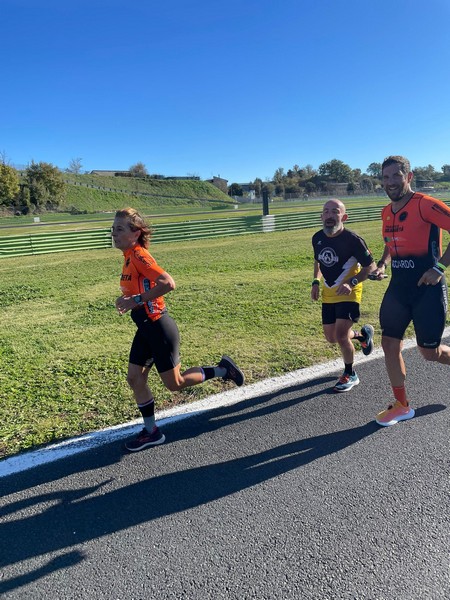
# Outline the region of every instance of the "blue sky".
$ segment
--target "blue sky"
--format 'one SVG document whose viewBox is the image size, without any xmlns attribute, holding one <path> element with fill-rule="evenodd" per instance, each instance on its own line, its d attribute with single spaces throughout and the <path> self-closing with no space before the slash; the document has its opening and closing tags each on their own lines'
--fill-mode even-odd
<svg viewBox="0 0 450 600">
<path fill-rule="evenodd" d="M 12 164 L 27 165 L 31 160 L 51 162 L 64 170 L 72 158 L 81 157 L 83 169 L 127 169 L 138 161 L 145 164 L 149 173 L 172 175 L 198 174 L 203 180 L 218 175 L 237 183 L 272 177 L 276 169 L 310 164 L 315 168 L 334 157 L 362 170 L 390 154 L 405 154 L 414 166 L 432 165 L 437 169 L 450 162 L 450 3 L 446 0 L 287 0 L 157 0 L 2 0 L 0 4 L 0 36 L 3 51 L 0 104 L 0 150 Z"/>
</svg>

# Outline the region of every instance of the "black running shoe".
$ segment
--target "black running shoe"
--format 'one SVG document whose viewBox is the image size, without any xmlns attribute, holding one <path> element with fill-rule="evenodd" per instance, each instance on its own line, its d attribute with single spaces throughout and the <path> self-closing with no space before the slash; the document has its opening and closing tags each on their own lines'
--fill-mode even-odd
<svg viewBox="0 0 450 600">
<path fill-rule="evenodd" d="M 135 439 L 126 443 L 125 444 L 126 449 L 131 452 L 136 452 L 144 449 L 148 447 L 163 444 L 165 440 L 164 434 L 160 431 L 158 427 L 156 427 L 151 434 L 144 427 Z"/>
<path fill-rule="evenodd" d="M 373 350 L 373 343 L 374 329 L 372 325 L 366 323 L 361 329 L 361 333 L 365 339 L 361 343 L 361 348 L 364 355 L 370 355 Z"/>
<path fill-rule="evenodd" d="M 230 380 L 234 382 L 237 386 L 241 386 L 244 384 L 245 378 L 243 373 L 232 360 L 229 356 L 224 355 L 218 365 L 218 366 L 226 369 L 226 374 L 223 378 L 224 381 Z"/>
</svg>

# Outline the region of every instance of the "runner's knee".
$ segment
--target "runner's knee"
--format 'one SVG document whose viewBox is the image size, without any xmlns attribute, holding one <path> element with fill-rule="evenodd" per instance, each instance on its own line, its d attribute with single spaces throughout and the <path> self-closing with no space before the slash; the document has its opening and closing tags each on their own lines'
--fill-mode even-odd
<svg viewBox="0 0 450 600">
<path fill-rule="evenodd" d="M 140 387 L 146 384 L 146 379 L 144 375 L 136 372 L 132 372 L 134 373 L 128 373 L 127 378 L 127 382 L 131 389 L 141 388 Z"/>
<path fill-rule="evenodd" d="M 419 350 L 423 358 L 427 361 L 431 362 L 435 362 L 439 360 L 440 356 L 440 349 L 439 347 L 434 349 L 428 348 L 419 347 Z"/>
</svg>

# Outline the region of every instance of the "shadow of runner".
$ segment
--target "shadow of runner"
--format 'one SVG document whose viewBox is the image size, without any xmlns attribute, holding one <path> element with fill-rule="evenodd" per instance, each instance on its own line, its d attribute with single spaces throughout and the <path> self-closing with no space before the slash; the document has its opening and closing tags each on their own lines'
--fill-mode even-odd
<svg viewBox="0 0 450 600">
<path fill-rule="evenodd" d="M 335 381 L 336 377 L 323 377 L 287 388 L 282 388 L 276 391 L 253 398 L 247 399 L 237 403 L 198 413 L 188 417 L 182 427 L 179 422 L 177 427 L 166 436 L 166 444 L 176 442 L 185 439 L 191 439 L 197 435 L 213 431 L 252 419 L 272 415 L 296 405 L 329 393 L 329 389 L 323 389 L 323 385 Z M 202 426 L 197 428 L 190 426 L 190 421 L 195 419 L 201 420 Z M 304 392 L 314 387 L 308 394 Z M 280 401 L 279 397 L 288 398 Z M 161 428 L 166 431 L 165 425 Z"/>
<path fill-rule="evenodd" d="M 175 442 L 185 439 L 191 439 L 206 432 L 215 431 L 233 424 L 254 418 L 278 412 L 294 405 L 327 393 L 327 390 L 320 389 L 322 385 L 335 380 L 335 378 L 322 377 L 312 381 L 308 381 L 302 384 L 280 389 L 276 391 L 244 400 L 233 404 L 211 409 L 205 409 L 198 412 L 184 415 L 173 426 L 168 418 L 170 424 L 161 426 L 165 432 L 169 426 L 171 431 L 166 437 L 166 444 Z M 14 493 L 66 477 L 72 473 L 79 473 L 105 467 L 120 462 L 124 454 L 121 443 L 114 442 L 93 449 L 83 450 L 79 453 L 53 462 L 33 467 L 29 470 L 0 478 L 1 497 Z M 288 395 L 294 395 L 287 400 L 278 401 L 278 397 Z M 196 419 L 201 423 L 201 427 L 192 426 Z M 318 388 L 305 395 L 301 395 L 310 388 Z M 89 460 L 85 459 L 88 453 Z"/>
<path fill-rule="evenodd" d="M 60 570 L 65 570 L 79 563 L 84 560 L 84 555 L 78 551 L 72 551 L 57 557 L 51 560 L 43 566 L 28 573 L 8 580 L 0 582 L 0 595 L 10 591 L 15 590 L 28 584 L 35 582 L 49 574 L 54 573 Z"/>
<path fill-rule="evenodd" d="M 98 496 L 83 498 L 83 490 L 79 490 L 74 499 L 74 490 L 59 492 L 59 503 L 31 516 L 0 524 L 0 566 L 6 566 L 51 552 L 70 548 L 79 544 L 144 523 L 209 503 L 301 467 L 319 458 L 342 450 L 379 430 L 374 421 L 362 426 L 322 435 L 281 445 L 259 453 L 211 465 L 207 465 L 154 477 Z"/>
</svg>

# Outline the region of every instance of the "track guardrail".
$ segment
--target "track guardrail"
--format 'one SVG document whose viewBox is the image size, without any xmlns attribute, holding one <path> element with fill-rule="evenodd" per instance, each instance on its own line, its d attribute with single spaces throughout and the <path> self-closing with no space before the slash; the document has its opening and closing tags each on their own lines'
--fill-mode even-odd
<svg viewBox="0 0 450 600">
<path fill-rule="evenodd" d="M 321 226 L 319 210 L 313 211 L 270 215 L 266 217 L 261 215 L 243 216 L 238 216 L 227 218 L 203 220 L 196 220 L 174 223 L 163 223 L 154 226 L 154 232 L 152 238 L 152 243 L 158 243 L 213 238 L 265 232 L 294 230 Z M 113 246 L 110 228 L 59 232 L 51 232 L 13 236 L 3 236 L 0 240 L 0 258 L 5 257 L 32 255 L 68 251 L 109 248 Z M 350 208 L 348 212 L 350 222 L 379 220 L 382 210 L 380 206 Z"/>
</svg>

